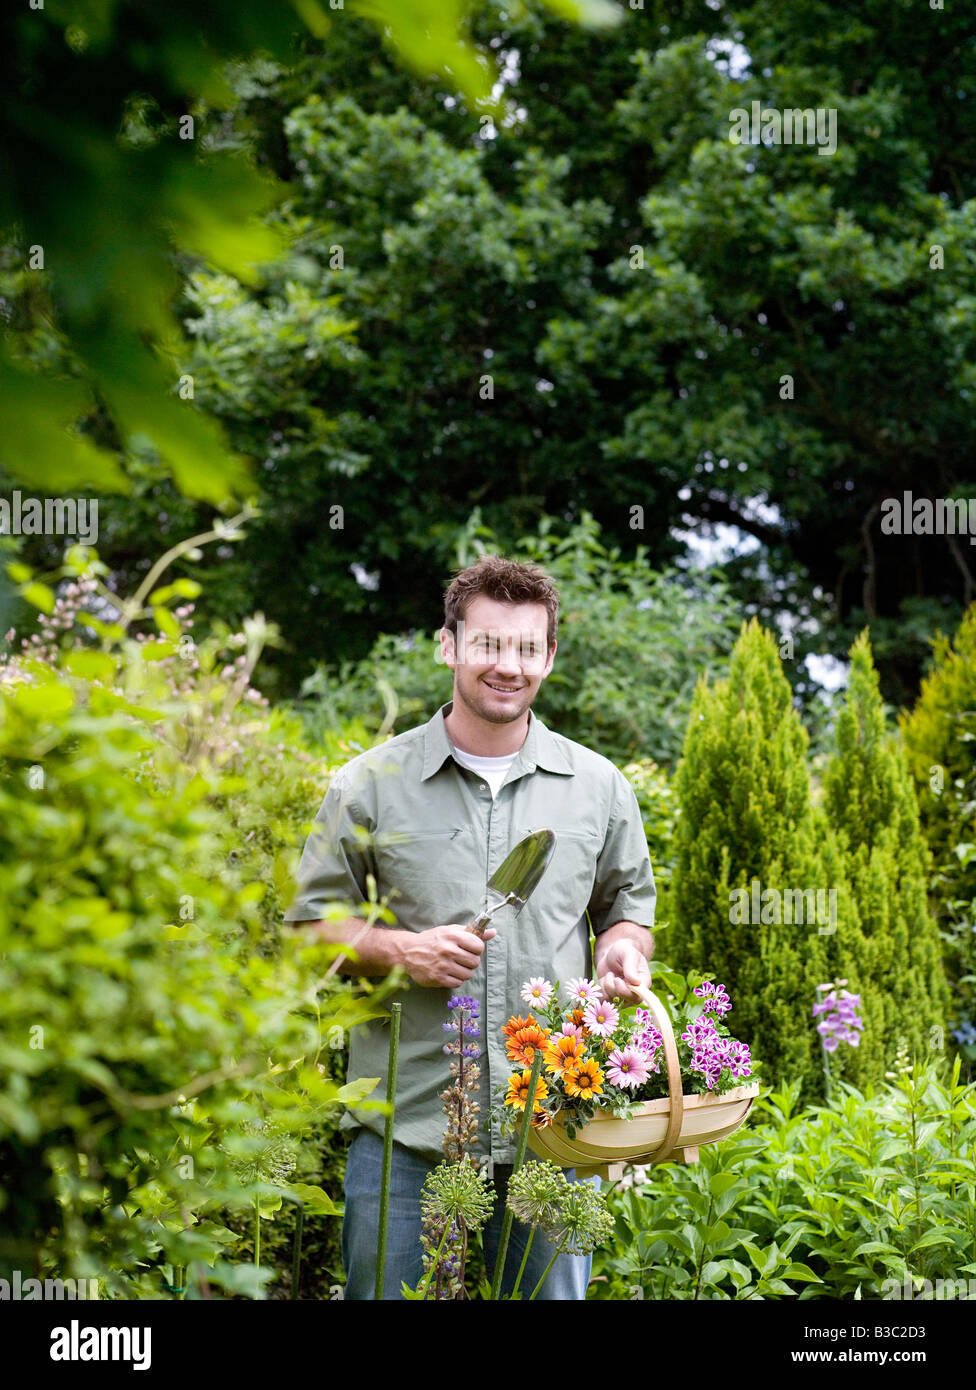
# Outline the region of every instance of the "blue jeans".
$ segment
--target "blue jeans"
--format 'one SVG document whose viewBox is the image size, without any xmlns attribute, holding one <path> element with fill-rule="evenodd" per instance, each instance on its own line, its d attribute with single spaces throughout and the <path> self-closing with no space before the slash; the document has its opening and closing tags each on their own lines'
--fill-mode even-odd
<svg viewBox="0 0 976 1390">
<path fill-rule="evenodd" d="M 345 1298 L 355 1300 L 374 1300 L 383 1143 L 379 1136 L 365 1128 L 358 1129 L 348 1151 L 344 1190 L 345 1206 L 341 1240 L 343 1264 L 346 1274 Z M 423 1182 L 435 1164 L 394 1143 L 383 1297 L 384 1301 L 401 1299 L 401 1280 L 414 1289 L 423 1277 L 420 1201 Z M 585 1300 L 592 1256 L 557 1255 L 536 1300 Z M 497 1193 L 491 1217 L 482 1232 L 488 1277 L 493 1276 L 505 1207 L 505 1195 L 512 1165 L 495 1165 L 491 1183 Z M 541 1231 L 535 1231 L 519 1292 L 527 1301 L 555 1251 Z M 530 1228 L 515 1219 L 512 1223 L 501 1292 L 511 1294 L 526 1246 Z M 563 1171 L 570 1181 L 576 1180 L 574 1168 Z M 599 1184 L 599 1178 L 580 1180 Z"/>
</svg>

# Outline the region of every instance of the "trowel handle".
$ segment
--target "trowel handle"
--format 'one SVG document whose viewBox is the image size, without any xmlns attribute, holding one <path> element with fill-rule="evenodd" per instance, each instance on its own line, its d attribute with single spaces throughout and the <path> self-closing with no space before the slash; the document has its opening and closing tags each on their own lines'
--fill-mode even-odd
<svg viewBox="0 0 976 1390">
<path fill-rule="evenodd" d="M 488 910 L 479 915 L 476 919 L 467 926 L 467 930 L 483 938 L 485 929 L 489 926 L 492 913 Z"/>
</svg>

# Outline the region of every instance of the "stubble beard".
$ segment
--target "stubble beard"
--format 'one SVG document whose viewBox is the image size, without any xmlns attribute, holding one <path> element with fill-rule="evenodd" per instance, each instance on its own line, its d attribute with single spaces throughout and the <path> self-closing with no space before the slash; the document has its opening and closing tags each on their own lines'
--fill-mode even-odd
<svg viewBox="0 0 976 1390">
<path fill-rule="evenodd" d="M 528 699 L 517 707 L 506 709 L 491 708 L 487 700 L 483 701 L 469 697 L 460 680 L 456 682 L 458 699 L 474 714 L 485 721 L 494 724 L 503 724 L 521 719 L 531 706 L 535 694 L 530 691 Z M 474 692 L 479 693 L 483 682 L 476 678 L 474 685 Z"/>
</svg>

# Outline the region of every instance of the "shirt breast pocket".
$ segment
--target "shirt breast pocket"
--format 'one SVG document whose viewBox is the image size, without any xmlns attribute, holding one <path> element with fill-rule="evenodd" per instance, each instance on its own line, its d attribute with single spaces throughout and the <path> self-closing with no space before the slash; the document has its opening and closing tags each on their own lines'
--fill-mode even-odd
<svg viewBox="0 0 976 1390">
<path fill-rule="evenodd" d="M 401 880 L 425 882 L 443 880 L 450 872 L 452 860 L 457 861 L 463 857 L 470 844 L 467 827 L 450 827 L 429 831 L 406 829 L 375 836 L 374 847 L 375 858 L 380 877 L 391 883 Z"/>
<path fill-rule="evenodd" d="M 533 897 L 539 899 L 538 906 L 567 922 L 577 922 L 585 913 L 593 890 L 597 860 L 603 846 L 602 837 L 596 830 L 578 826 L 562 828 L 550 826 L 557 838 L 552 859 Z M 531 834 L 530 829 L 523 829 L 519 835 Z"/>
</svg>

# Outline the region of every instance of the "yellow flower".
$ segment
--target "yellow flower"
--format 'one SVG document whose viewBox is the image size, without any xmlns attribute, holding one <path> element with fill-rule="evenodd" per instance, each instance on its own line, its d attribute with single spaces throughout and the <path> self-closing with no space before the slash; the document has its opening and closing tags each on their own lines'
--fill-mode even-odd
<svg viewBox="0 0 976 1390">
<path fill-rule="evenodd" d="M 544 1046 L 550 1034 L 534 1023 L 522 1027 L 510 1035 L 506 1043 L 506 1051 L 509 1059 L 519 1065 L 531 1067 L 536 1049 Z"/>
<path fill-rule="evenodd" d="M 514 1106 L 523 1111 L 528 1100 L 531 1077 L 531 1070 L 527 1069 L 519 1073 L 515 1073 L 509 1078 L 508 1089 L 504 1104 Z M 541 1099 L 548 1094 L 548 1088 L 540 1077 L 537 1084 L 535 1101 L 533 1107 L 533 1113 L 541 1112 Z"/>
<path fill-rule="evenodd" d="M 578 1096 L 582 1099 L 587 1100 L 602 1092 L 603 1073 L 595 1060 L 587 1059 L 579 1064 L 575 1069 L 568 1069 L 562 1074 L 567 1096 Z"/>
<path fill-rule="evenodd" d="M 547 1068 L 554 1075 L 562 1075 L 568 1070 L 575 1070 L 584 1057 L 584 1046 L 581 1040 L 571 1035 L 561 1035 L 551 1039 L 545 1049 L 544 1055 Z"/>
</svg>

